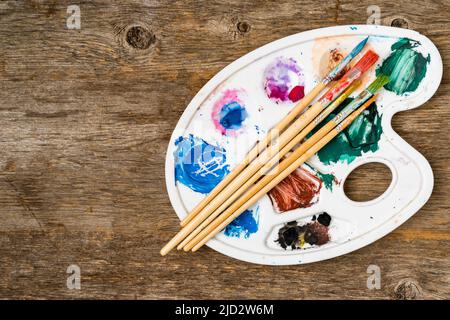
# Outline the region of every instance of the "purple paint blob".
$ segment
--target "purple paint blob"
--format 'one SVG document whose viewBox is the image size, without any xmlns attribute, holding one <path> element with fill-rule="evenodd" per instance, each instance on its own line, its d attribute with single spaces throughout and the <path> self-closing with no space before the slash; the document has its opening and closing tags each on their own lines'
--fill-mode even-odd
<svg viewBox="0 0 450 320">
<path fill-rule="evenodd" d="M 290 101 L 295 102 L 304 97 L 304 75 L 302 70 L 293 58 L 278 57 L 269 65 L 267 67 L 264 73 L 264 87 L 268 97 L 277 103 L 281 102 Z"/>
<path fill-rule="evenodd" d="M 222 135 L 230 135 L 235 136 L 243 126 L 245 120 L 248 116 L 243 99 L 244 93 L 242 90 L 236 89 L 228 89 L 223 92 L 221 97 L 214 104 L 211 115 L 215 128 L 220 131 Z"/>
</svg>

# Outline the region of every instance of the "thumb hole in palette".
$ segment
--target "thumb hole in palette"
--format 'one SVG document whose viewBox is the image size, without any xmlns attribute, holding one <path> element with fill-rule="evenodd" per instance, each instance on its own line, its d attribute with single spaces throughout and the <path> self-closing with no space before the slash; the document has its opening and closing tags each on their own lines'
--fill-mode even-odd
<svg viewBox="0 0 450 320">
<path fill-rule="evenodd" d="M 392 172 L 385 164 L 378 162 L 370 162 L 357 167 L 349 174 L 344 183 L 344 193 L 351 200 L 359 202 L 365 202 L 373 200 L 382 195 L 389 187 L 392 181 Z"/>
</svg>

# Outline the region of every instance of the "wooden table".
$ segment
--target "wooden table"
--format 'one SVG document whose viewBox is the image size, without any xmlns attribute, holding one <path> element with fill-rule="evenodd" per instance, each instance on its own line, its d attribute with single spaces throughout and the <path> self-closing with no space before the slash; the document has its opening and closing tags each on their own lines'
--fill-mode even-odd
<svg viewBox="0 0 450 320">
<path fill-rule="evenodd" d="M 448 126 L 450 111 L 448 62 L 450 58 L 450 6 L 448 1 L 389 0 L 329 1 L 198 1 L 1 1 L 0 6 L 0 284 L 0 298 L 271 298 L 389 298 L 400 299 L 429 298 L 450 298 L 449 215 L 450 179 Z M 165 152 L 170 135 L 181 113 L 198 90 L 219 70 L 245 53 L 281 37 L 311 29 L 342 24 L 365 24 L 368 16 L 367 7 L 379 4 L 382 24 L 412 28 L 424 34 L 437 44 L 444 61 L 444 78 L 436 95 L 422 107 L 394 116 L 394 129 L 431 162 L 435 176 L 435 187 L 432 197 L 419 213 L 388 236 L 360 250 L 335 259 L 307 265 L 276 267 L 255 265 L 238 261 L 206 248 L 194 255 L 172 254 L 162 258 L 158 250 L 178 230 L 178 222 L 165 190 L 164 173 Z M 389 181 L 383 171 L 365 170 L 355 174 L 348 190 L 353 197 L 376 196 Z M 372 263 L 381 267 L 381 289 L 367 290 L 367 269 Z M 81 271 L 81 290 L 67 288 L 66 283 L 69 265 L 78 265 Z M 72 13 L 66 9 L 72 4 L 80 5 L 81 29 L 68 29 L 66 20 Z M 368 185 L 361 176 L 369 172 L 374 182 Z"/>
</svg>

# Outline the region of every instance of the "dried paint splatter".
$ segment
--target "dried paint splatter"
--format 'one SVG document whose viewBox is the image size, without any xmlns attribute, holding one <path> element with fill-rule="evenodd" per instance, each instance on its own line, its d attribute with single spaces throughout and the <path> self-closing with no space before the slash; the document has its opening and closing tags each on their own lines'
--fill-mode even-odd
<svg viewBox="0 0 450 320">
<path fill-rule="evenodd" d="M 225 228 L 224 233 L 226 236 L 233 237 L 238 237 L 249 238 L 250 235 L 255 233 L 258 231 L 259 215 L 258 210 L 259 212 L 259 207 L 257 207 L 256 210 L 247 210 L 245 211 L 235 219 Z"/>
<path fill-rule="evenodd" d="M 367 152 L 376 152 L 379 148 L 378 143 L 382 135 L 381 116 L 378 112 L 376 104 L 372 103 L 361 115 L 354 120 L 350 126 L 345 129 L 318 152 L 318 156 L 321 162 L 325 164 L 340 162 L 345 162 L 350 163 L 363 154 Z M 353 98 L 348 98 L 322 123 L 326 123 L 346 106 Z M 320 128 L 319 126 L 316 130 Z"/>
<path fill-rule="evenodd" d="M 194 191 L 205 194 L 210 192 L 229 172 L 229 166 L 226 162 L 226 154 L 224 149 L 216 146 L 211 145 L 202 139 L 196 137 L 191 134 L 187 137 L 180 137 L 174 142 L 177 147 L 174 153 L 175 171 L 175 180 L 185 185 Z"/>
<path fill-rule="evenodd" d="M 412 49 L 420 44 L 415 41 L 406 38 L 402 38 L 391 46 L 392 52 L 389 57 L 385 59 L 380 67 L 376 71 L 376 75 L 383 74 L 389 76 L 390 82 L 384 86 L 388 90 L 394 92 L 399 95 L 415 91 L 426 74 L 427 66 L 430 61 L 430 55 L 428 55 L 426 59 L 422 54 Z"/>
<path fill-rule="evenodd" d="M 215 127 L 218 130 L 224 135 L 236 135 L 243 126 L 244 122 L 248 116 L 245 106 L 243 97 L 245 94 L 243 90 L 235 89 L 228 89 L 222 93 L 221 97 L 214 104 L 211 116 Z"/>
<path fill-rule="evenodd" d="M 327 70 L 325 74 L 327 74 L 332 70 L 344 59 L 344 55 L 339 49 L 335 48 L 330 51 L 327 58 L 328 61 L 327 66 Z M 350 65 L 346 65 L 343 69 L 339 74 L 338 73 L 334 79 L 334 80 L 338 80 L 339 79 L 350 69 Z"/>
<path fill-rule="evenodd" d="M 278 57 L 265 69 L 264 76 L 264 86 L 267 96 L 274 101 L 278 103 L 288 101 L 296 102 L 297 101 L 304 97 L 304 75 L 302 70 L 294 58 Z"/>
<path fill-rule="evenodd" d="M 274 188 L 268 193 L 276 212 L 280 213 L 291 210 L 308 207 L 317 202 L 319 193 L 321 189 L 322 184 L 321 180 L 303 168 L 299 168 L 296 170 L 283 180 Z"/>
<path fill-rule="evenodd" d="M 287 249 L 289 246 L 292 250 L 297 249 L 303 249 L 307 243 L 312 246 L 317 245 L 319 246 L 328 243 L 330 239 L 329 228 L 332 219 L 325 211 L 317 218 L 314 216 L 311 222 L 300 226 L 296 220 L 288 223 L 279 230 L 278 235 L 278 239 L 274 241 L 278 242 L 283 249 Z"/>
</svg>

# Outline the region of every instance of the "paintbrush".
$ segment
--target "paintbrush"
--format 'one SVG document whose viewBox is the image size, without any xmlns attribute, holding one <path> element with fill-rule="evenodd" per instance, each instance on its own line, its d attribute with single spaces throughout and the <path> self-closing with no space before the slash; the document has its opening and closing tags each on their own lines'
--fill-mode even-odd
<svg viewBox="0 0 450 320">
<path fill-rule="evenodd" d="M 229 195 L 233 193 L 243 184 L 249 179 L 283 147 L 290 141 L 306 126 L 325 108 L 332 102 L 377 61 L 378 55 L 370 49 L 351 69 L 314 104 L 285 130 L 278 139 L 272 141 L 271 146 L 266 149 L 244 169 L 242 173 L 233 180 L 215 197 L 182 229 L 163 247 L 160 253 L 165 255 L 184 239 L 223 203 L 225 202 Z M 179 245 L 178 249 L 182 248 Z"/>
<path fill-rule="evenodd" d="M 300 166 L 347 126 L 366 108 L 376 99 L 375 93 L 389 81 L 388 77 L 384 75 L 380 75 L 363 91 L 339 113 L 299 147 L 252 187 L 240 198 L 229 207 L 215 220 L 204 229 L 192 240 L 185 246 L 186 250 L 192 249 L 194 251 L 198 250 L 205 243 L 219 232 L 243 212 L 254 204 L 264 195 Z M 355 110 L 364 103 L 365 104 L 356 111 Z"/>
<path fill-rule="evenodd" d="M 256 144 L 256 146 L 249 151 L 245 158 L 198 204 L 191 211 L 180 223 L 181 226 L 184 226 L 196 216 L 214 197 L 244 169 L 251 161 L 257 157 L 259 153 L 267 147 L 267 145 L 271 143 L 273 137 L 277 136 L 314 100 L 319 93 L 323 91 L 328 84 L 348 65 L 350 61 L 358 55 L 367 43 L 369 37 L 367 37 L 356 45 L 348 55 L 305 96 L 297 104 L 277 125 L 270 130 L 266 137 Z"/>
</svg>

